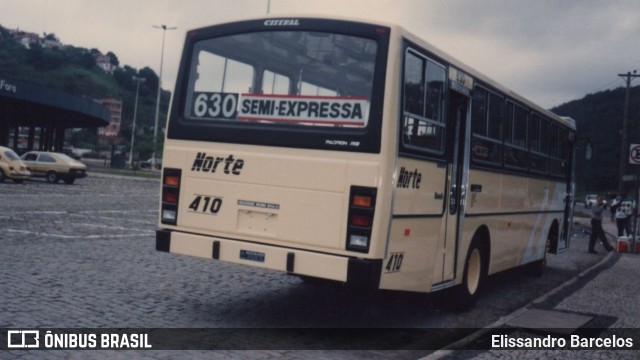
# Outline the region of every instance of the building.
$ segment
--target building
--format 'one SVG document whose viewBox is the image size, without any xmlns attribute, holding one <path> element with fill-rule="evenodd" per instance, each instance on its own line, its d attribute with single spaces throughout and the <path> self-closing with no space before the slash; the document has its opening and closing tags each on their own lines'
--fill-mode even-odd
<svg viewBox="0 0 640 360">
<path fill-rule="evenodd" d="M 33 44 L 40 44 L 44 48 L 52 48 L 61 49 L 65 46 L 54 36 L 50 36 L 42 37 L 36 33 L 27 32 L 18 30 L 13 30 L 15 31 L 11 31 L 13 38 L 23 46 L 29 50 Z"/>
<path fill-rule="evenodd" d="M 39 43 L 40 41 L 40 36 L 35 33 L 31 33 L 17 30 L 13 32 L 14 39 L 20 43 L 23 46 L 28 49 L 30 49 L 32 44 Z"/>
<path fill-rule="evenodd" d="M 106 98 L 104 99 L 96 99 L 95 101 L 101 104 L 107 108 L 110 112 L 109 125 L 105 127 L 98 128 L 98 136 L 102 138 L 113 138 L 118 136 L 121 127 L 122 113 L 122 100 L 113 98 Z"/>
<path fill-rule="evenodd" d="M 96 57 L 96 62 L 97 66 L 101 68 L 101 69 L 110 74 L 113 74 L 114 70 L 118 67 L 116 65 L 112 64 L 111 59 L 108 55 L 98 54 Z"/>
</svg>

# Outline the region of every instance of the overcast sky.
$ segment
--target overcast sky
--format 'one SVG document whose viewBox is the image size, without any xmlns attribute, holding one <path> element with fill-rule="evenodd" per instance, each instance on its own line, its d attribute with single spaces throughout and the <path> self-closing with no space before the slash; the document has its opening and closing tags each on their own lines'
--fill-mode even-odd
<svg viewBox="0 0 640 360">
<path fill-rule="evenodd" d="M 617 74 L 640 69 L 640 2 L 633 0 L 607 1 L 549 0 L 271 0 L 63 0 L 0 0 L 0 26 L 38 33 L 53 33 L 65 44 L 114 52 L 122 64 L 138 68 L 149 66 L 159 73 L 162 32 L 152 26 L 165 24 L 179 29 L 166 32 L 163 78 L 163 87 L 172 91 L 186 30 L 249 17 L 265 16 L 269 7 L 271 15 L 287 14 L 347 16 L 369 21 L 381 21 L 399 24 L 467 64 L 546 108 L 550 108 L 598 91 L 624 86 L 624 81 Z"/>
</svg>

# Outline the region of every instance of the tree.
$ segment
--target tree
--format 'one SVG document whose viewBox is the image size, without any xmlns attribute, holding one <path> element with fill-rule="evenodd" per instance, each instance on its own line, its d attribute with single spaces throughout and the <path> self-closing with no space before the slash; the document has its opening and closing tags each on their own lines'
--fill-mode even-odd
<svg viewBox="0 0 640 360">
<path fill-rule="evenodd" d="M 51 33 L 47 34 L 45 31 L 43 34 L 43 38 L 46 40 L 54 41 L 59 42 L 59 39 L 55 34 Z"/>
<path fill-rule="evenodd" d="M 64 51 L 68 61 L 73 64 L 81 67 L 87 69 L 93 69 L 96 65 L 95 57 L 93 56 L 91 51 L 85 48 L 80 48 L 71 46 L 67 46 Z"/>
<path fill-rule="evenodd" d="M 139 71 L 139 76 L 145 79 L 145 86 L 149 87 L 153 93 L 157 92 L 159 82 L 157 74 L 150 68 L 149 67 L 145 67 Z"/>
<path fill-rule="evenodd" d="M 576 181 L 580 191 L 599 192 L 617 191 L 619 173 L 621 138 L 620 128 L 622 123 L 624 104 L 625 88 L 618 88 L 584 96 L 584 98 L 566 103 L 550 110 L 557 114 L 571 117 L 577 121 L 576 157 Z M 628 135 L 630 143 L 640 143 L 640 87 L 631 87 L 630 113 Z M 588 143 L 591 147 L 592 151 L 591 159 L 587 160 L 584 154 Z M 631 173 L 635 171 L 628 167 L 626 172 Z"/>
<path fill-rule="evenodd" d="M 118 67 L 120 63 L 119 64 L 119 60 L 117 57 L 113 52 L 109 51 L 106 55 L 109 57 L 110 61 L 111 64 L 116 66 L 117 67 Z"/>
<path fill-rule="evenodd" d="M 113 74 L 113 77 L 119 85 L 125 89 L 130 92 L 135 92 L 135 83 L 133 80 L 133 76 L 137 76 L 137 70 L 127 65 L 123 66 L 125 67 L 120 68 L 120 67 L 115 70 Z"/>
</svg>

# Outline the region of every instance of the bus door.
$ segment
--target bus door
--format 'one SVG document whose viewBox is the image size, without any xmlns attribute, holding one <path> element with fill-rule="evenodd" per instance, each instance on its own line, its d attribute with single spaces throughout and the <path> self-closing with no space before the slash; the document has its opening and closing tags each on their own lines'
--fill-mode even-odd
<svg viewBox="0 0 640 360">
<path fill-rule="evenodd" d="M 447 190 L 448 195 L 444 210 L 445 228 L 441 251 L 442 255 L 442 282 L 454 281 L 456 276 L 455 272 L 457 261 L 462 261 L 457 258 L 461 241 L 464 216 L 464 209 L 467 190 L 469 162 L 470 126 L 469 118 L 470 98 L 470 93 L 472 86 L 472 80 L 462 72 L 450 68 L 449 76 L 451 85 L 449 93 L 447 119 L 447 127 L 450 134 L 448 138 L 448 156 L 450 163 L 450 169 L 448 173 Z"/>
<path fill-rule="evenodd" d="M 566 193 L 564 199 L 564 206 L 565 204 L 563 223 L 558 236 L 554 240 L 552 237 L 550 245 L 549 252 L 553 254 L 564 253 L 568 248 L 571 237 L 570 234 L 574 207 L 573 205 L 575 197 L 575 150 L 575 137 L 574 133 L 566 131 L 566 133 L 561 132 L 560 139 L 560 145 L 563 149 L 564 158 L 568 159 L 565 170 L 566 188 Z"/>
</svg>

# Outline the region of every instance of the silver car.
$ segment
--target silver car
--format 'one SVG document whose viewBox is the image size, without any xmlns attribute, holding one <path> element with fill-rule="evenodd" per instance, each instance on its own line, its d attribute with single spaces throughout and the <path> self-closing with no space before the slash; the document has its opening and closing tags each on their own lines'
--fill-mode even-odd
<svg viewBox="0 0 640 360">
<path fill-rule="evenodd" d="M 589 194 L 585 196 L 585 201 L 584 203 L 586 208 L 590 208 L 596 203 L 597 199 L 597 194 Z"/>
</svg>

